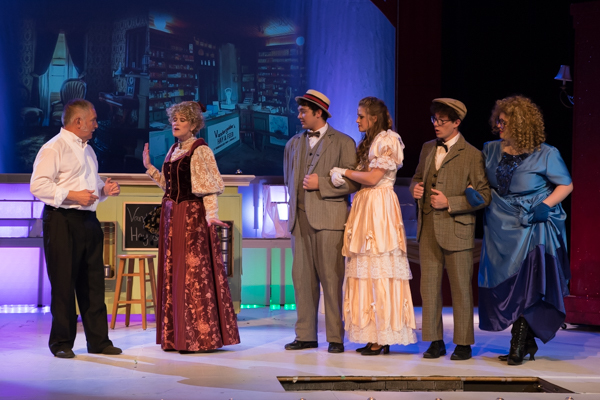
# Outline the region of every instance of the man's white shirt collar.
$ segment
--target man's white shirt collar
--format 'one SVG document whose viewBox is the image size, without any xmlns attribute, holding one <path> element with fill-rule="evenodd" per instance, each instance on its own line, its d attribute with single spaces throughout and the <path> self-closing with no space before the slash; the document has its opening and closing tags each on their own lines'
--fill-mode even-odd
<svg viewBox="0 0 600 400">
<path fill-rule="evenodd" d="M 76 144 L 81 148 L 85 148 L 86 145 L 87 147 L 87 141 L 85 142 L 79 137 L 72 132 L 68 130 L 63 127 L 60 133 L 67 142 L 71 142 Z"/>
</svg>

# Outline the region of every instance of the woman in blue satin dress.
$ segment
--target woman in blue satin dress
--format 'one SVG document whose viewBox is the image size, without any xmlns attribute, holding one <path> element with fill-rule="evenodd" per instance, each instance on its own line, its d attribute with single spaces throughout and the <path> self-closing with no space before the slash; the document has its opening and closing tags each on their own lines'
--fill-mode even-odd
<svg viewBox="0 0 600 400">
<path fill-rule="evenodd" d="M 571 277 L 566 243 L 565 212 L 560 203 L 572 192 L 573 186 L 569 172 L 557 149 L 545 143 L 544 122 L 539 108 L 526 97 L 514 96 L 497 101 L 490 120 L 493 130 L 499 134 L 500 140 L 485 143 L 483 150 L 486 171 L 492 192 L 492 200 L 484 215 L 484 238 L 479 271 L 479 306 L 480 330 L 501 331 L 512 325 L 512 336 L 509 355 L 498 357 L 510 365 L 520 365 L 528 353 L 532 361 L 537 350 L 536 336 L 545 343 L 552 339 L 565 320 L 564 296 L 568 295 L 567 283 Z"/>
</svg>

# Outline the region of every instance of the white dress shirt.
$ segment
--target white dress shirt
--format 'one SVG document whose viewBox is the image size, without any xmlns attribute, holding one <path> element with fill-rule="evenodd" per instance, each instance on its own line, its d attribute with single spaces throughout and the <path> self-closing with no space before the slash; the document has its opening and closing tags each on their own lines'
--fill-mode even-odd
<svg viewBox="0 0 600 400">
<path fill-rule="evenodd" d="M 104 183 L 98 174 L 98 164 L 94 149 L 73 133 L 61 127 L 61 132 L 42 146 L 38 153 L 34 163 L 30 186 L 31 193 L 46 204 L 54 207 L 69 208 L 84 210 L 95 211 L 99 202 L 106 200 L 107 196 L 102 195 Z M 69 191 L 80 191 L 85 189 L 92 190 L 100 199 L 89 206 L 82 206 L 66 199 Z"/>
<path fill-rule="evenodd" d="M 435 159 L 436 170 L 439 170 L 443 162 L 443 161 L 453 145 L 456 144 L 461 135 L 459 132 L 455 137 L 448 141 L 443 143 L 447 146 L 448 150 L 447 152 L 442 146 L 438 146 L 436 150 L 436 154 Z"/>
<path fill-rule="evenodd" d="M 328 129 L 328 125 L 327 122 L 324 126 L 317 130 L 318 133 L 319 131 L 319 136 L 317 136 L 309 137 L 309 144 L 311 149 L 314 147 L 323 136 Z"/>
</svg>

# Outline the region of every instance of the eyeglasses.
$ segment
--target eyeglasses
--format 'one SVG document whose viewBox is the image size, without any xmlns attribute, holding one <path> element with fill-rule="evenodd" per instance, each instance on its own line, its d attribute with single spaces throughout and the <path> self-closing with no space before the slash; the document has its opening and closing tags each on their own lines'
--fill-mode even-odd
<svg viewBox="0 0 600 400">
<path fill-rule="evenodd" d="M 436 117 L 432 116 L 431 117 L 431 123 L 435 125 L 436 123 L 440 126 L 444 125 L 446 122 L 450 122 L 452 120 L 447 120 L 437 119 Z"/>
<path fill-rule="evenodd" d="M 499 126 L 503 129 L 507 126 L 508 122 L 500 118 L 497 118 L 495 122 L 496 127 L 497 126 Z"/>
</svg>

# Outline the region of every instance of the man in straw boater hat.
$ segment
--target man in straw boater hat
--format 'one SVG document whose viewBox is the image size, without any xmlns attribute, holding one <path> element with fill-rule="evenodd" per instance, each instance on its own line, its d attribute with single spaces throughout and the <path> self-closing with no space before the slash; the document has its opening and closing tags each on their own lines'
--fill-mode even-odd
<svg viewBox="0 0 600 400">
<path fill-rule="evenodd" d="M 345 178 L 342 186 L 336 188 L 331 182 L 329 172 L 333 167 L 352 168 L 356 166 L 356 145 L 352 138 L 332 128 L 326 121 L 331 117 L 329 110 L 330 100 L 323 94 L 314 90 L 309 90 L 303 95 L 295 98 L 298 104 L 298 117 L 305 131 L 292 137 L 286 145 L 284 155 L 284 179 L 290 194 L 288 228 L 292 234 L 293 265 L 292 275 L 295 292 L 297 319 L 295 329 L 296 337 L 294 341 L 285 345 L 285 350 L 298 350 L 318 347 L 317 334 L 318 309 L 321 283 L 323 290 L 325 311 L 326 333 L 330 353 L 340 353 L 344 351 L 344 329 L 342 321 L 342 288 L 344 273 L 344 264 L 341 252 L 343 241 L 343 232 L 348 213 L 348 195 L 358 190 L 358 184 Z"/>
<path fill-rule="evenodd" d="M 422 321 L 422 339 L 431 343 L 427 351 L 423 354 L 423 358 L 438 358 L 447 353 L 443 337 L 442 312 L 442 296 L 441 292 L 443 269 L 447 270 L 450 284 L 454 321 L 453 341 L 457 345 L 450 359 L 455 360 L 466 360 L 472 357 L 471 345 L 474 341 L 472 281 L 475 219 L 475 211 L 488 205 L 492 199 L 481 152 L 467 142 L 459 131 L 459 127 L 467 112 L 465 105 L 460 101 L 449 98 L 438 98 L 433 100 L 431 107 L 431 119 L 437 139 L 425 143 L 422 148 L 417 168 L 409 188 L 419 207 L 417 237 L 419 248 L 421 275 L 421 294 L 423 302 Z"/>
</svg>

